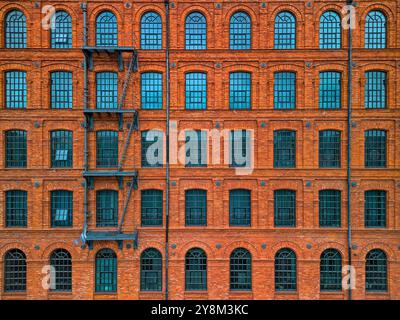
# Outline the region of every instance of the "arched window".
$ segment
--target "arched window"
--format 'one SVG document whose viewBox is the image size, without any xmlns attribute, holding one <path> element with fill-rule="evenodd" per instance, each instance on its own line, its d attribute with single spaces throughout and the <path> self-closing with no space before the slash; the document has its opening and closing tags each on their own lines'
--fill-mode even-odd
<svg viewBox="0 0 400 320">
<path fill-rule="evenodd" d="M 9 12 L 6 16 L 5 21 L 5 48 L 26 48 L 27 44 L 26 18 L 22 12 L 18 10 L 14 10 Z"/>
<path fill-rule="evenodd" d="M 21 292 L 26 291 L 26 257 L 24 253 L 20 250 L 16 249 L 12 249 L 7 252 L 4 257 L 4 290 L 7 292 Z"/>
<path fill-rule="evenodd" d="M 10 228 L 21 227 L 27 227 L 27 218 L 28 214 L 27 209 L 27 192 L 23 190 L 10 190 L 5 192 L 5 196 L 6 204 L 5 202 L 6 214 L 6 227 L 12 227 Z"/>
<path fill-rule="evenodd" d="M 5 132 L 5 168 L 25 168 L 27 165 L 27 132 L 23 130 L 10 130 Z"/>
<path fill-rule="evenodd" d="M 327 249 L 321 254 L 320 261 L 320 291 L 342 291 L 342 259 L 341 255 L 339 251 L 335 249 Z"/>
<path fill-rule="evenodd" d="M 296 49 L 296 21 L 295 17 L 291 12 L 283 11 L 278 14 L 275 19 L 274 42 L 274 49 Z"/>
<path fill-rule="evenodd" d="M 387 72 L 383 71 L 376 70 L 366 71 L 365 76 L 366 80 L 365 85 L 365 99 L 364 104 L 366 109 L 383 109 L 387 107 Z"/>
<path fill-rule="evenodd" d="M 96 46 L 118 46 L 118 29 L 116 16 L 112 12 L 108 11 L 104 11 L 97 16 L 96 21 Z"/>
<path fill-rule="evenodd" d="M 96 109 L 118 109 L 118 74 L 115 72 L 97 72 L 96 75 Z"/>
<path fill-rule="evenodd" d="M 158 13 L 154 12 L 147 12 L 142 16 L 141 21 L 141 49 L 148 50 L 158 50 L 162 49 L 162 22 L 161 17 Z"/>
<path fill-rule="evenodd" d="M 378 249 L 374 249 L 369 252 L 366 256 L 366 264 L 365 268 L 366 280 L 366 291 L 382 291 L 387 292 L 387 259 L 386 255 L 382 250 Z"/>
<path fill-rule="evenodd" d="M 206 18 L 201 13 L 197 12 L 193 12 L 186 17 L 185 28 L 185 48 L 188 50 L 205 50 L 207 47 L 207 27 Z"/>
<path fill-rule="evenodd" d="M 110 249 L 102 249 L 96 253 L 96 262 L 95 285 L 95 292 L 117 292 L 117 257 L 114 251 Z"/>
<path fill-rule="evenodd" d="M 185 258 L 185 276 L 186 280 L 185 285 L 186 290 L 190 291 L 199 290 L 207 290 L 207 258 L 205 252 L 201 249 L 195 248 L 188 251 Z"/>
<path fill-rule="evenodd" d="M 387 34 L 387 24 L 385 15 L 380 11 L 374 10 L 369 12 L 366 18 L 365 27 L 365 48 L 373 49 L 382 48 L 386 48 Z"/>
<path fill-rule="evenodd" d="M 203 226 L 207 225 L 207 191 L 198 189 L 185 190 L 185 220 L 186 226 Z"/>
<path fill-rule="evenodd" d="M 365 228 L 385 228 L 386 226 L 387 196 L 387 192 L 383 190 L 369 190 L 365 192 Z"/>
<path fill-rule="evenodd" d="M 337 49 L 341 48 L 341 25 L 340 16 L 336 12 L 332 11 L 326 11 L 320 18 L 320 24 L 319 45 L 320 49 Z"/>
<path fill-rule="evenodd" d="M 249 251 L 243 248 L 239 248 L 234 250 L 231 254 L 230 259 L 230 290 L 239 290 L 243 291 L 252 289 L 252 278 L 251 255 Z"/>
<path fill-rule="evenodd" d="M 230 21 L 230 49 L 237 50 L 242 50 L 251 49 L 251 18 L 247 13 L 243 12 L 237 12 L 231 16 Z"/>
<path fill-rule="evenodd" d="M 67 12 L 63 11 L 56 11 L 54 18 L 54 28 L 51 29 L 51 48 L 72 48 L 72 23 L 71 16 Z"/>
<path fill-rule="evenodd" d="M 364 147 L 365 165 L 366 168 L 385 168 L 387 163 L 387 134 L 385 130 L 379 130 L 374 129 L 370 130 L 365 130 L 365 143 Z"/>
<path fill-rule="evenodd" d="M 142 252 L 141 257 L 141 291 L 162 291 L 162 256 L 160 252 L 156 249 L 150 248 Z"/>
<path fill-rule="evenodd" d="M 275 256 L 275 291 L 293 291 L 297 290 L 297 278 L 296 259 L 296 255 L 293 250 L 285 248 L 278 251 Z"/>
<path fill-rule="evenodd" d="M 50 265 L 55 268 L 55 280 L 54 287 L 50 289 L 56 291 L 72 291 L 72 261 L 70 253 L 66 250 L 62 249 L 58 249 L 53 251 L 50 257 Z"/>
</svg>

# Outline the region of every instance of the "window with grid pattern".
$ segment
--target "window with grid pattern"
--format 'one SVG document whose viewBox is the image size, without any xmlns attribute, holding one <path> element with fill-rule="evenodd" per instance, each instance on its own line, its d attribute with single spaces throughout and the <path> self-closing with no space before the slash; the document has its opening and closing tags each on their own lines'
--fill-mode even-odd
<svg viewBox="0 0 400 320">
<path fill-rule="evenodd" d="M 385 252 L 379 249 L 370 250 L 366 256 L 365 274 L 366 288 L 366 292 L 386 292 L 388 288 L 387 282 L 387 258 Z"/>
<path fill-rule="evenodd" d="M 64 72 L 59 71 L 51 73 L 51 109 L 72 109 L 73 105 L 73 87 L 72 72 Z"/>
<path fill-rule="evenodd" d="M 207 290 L 207 258 L 206 254 L 203 250 L 198 248 L 194 248 L 189 250 L 186 255 L 185 260 L 185 289 L 188 291 L 202 291 Z"/>
<path fill-rule="evenodd" d="M 19 71 L 13 70 L 15 71 L 5 71 L 5 107 L 8 109 L 26 109 L 27 105 L 27 80 L 25 71 Z"/>
<path fill-rule="evenodd" d="M 365 91 L 365 108 L 370 109 L 383 109 L 387 107 L 387 73 L 383 71 L 367 71 L 365 74 L 366 78 Z"/>
<path fill-rule="evenodd" d="M 385 130 L 366 130 L 365 133 L 365 167 L 370 168 L 385 168 L 387 161 L 387 135 Z"/>
<path fill-rule="evenodd" d="M 54 28 L 51 29 L 51 48 L 65 49 L 66 48 L 72 48 L 72 23 L 71 16 L 67 12 L 63 11 L 56 11 L 54 18 Z"/>
<path fill-rule="evenodd" d="M 341 109 L 341 73 L 333 71 L 326 71 L 324 72 L 320 72 L 319 77 L 320 82 L 319 83 L 319 109 Z"/>
<path fill-rule="evenodd" d="M 198 189 L 185 190 L 185 220 L 186 226 L 207 226 L 207 191 Z"/>
<path fill-rule="evenodd" d="M 96 46 L 118 46 L 118 29 L 116 16 L 112 12 L 108 11 L 104 11 L 97 16 L 96 21 Z"/>
<path fill-rule="evenodd" d="M 6 204 L 5 202 L 6 212 L 6 227 L 27 227 L 27 217 L 28 213 L 27 206 L 27 192 L 22 190 L 10 190 L 5 192 L 5 196 Z"/>
<path fill-rule="evenodd" d="M 296 49 L 296 21 L 295 17 L 292 13 L 285 11 L 278 13 L 275 19 L 274 38 L 274 49 Z"/>
<path fill-rule="evenodd" d="M 193 12 L 186 17 L 185 28 L 185 49 L 190 50 L 203 50 L 207 49 L 207 25 L 206 18 L 201 13 L 197 12 Z"/>
<path fill-rule="evenodd" d="M 296 74 L 293 72 L 275 72 L 274 77 L 274 109 L 296 109 Z"/>
<path fill-rule="evenodd" d="M 249 251 L 243 248 L 239 248 L 234 250 L 231 254 L 230 259 L 230 290 L 247 291 L 252 290 L 252 261 L 251 255 Z"/>
<path fill-rule="evenodd" d="M 55 270 L 55 279 L 54 288 L 50 289 L 53 291 L 68 292 L 72 291 L 72 259 L 70 254 L 67 250 L 63 249 L 55 249 L 50 256 L 50 264 Z"/>
<path fill-rule="evenodd" d="M 162 226 L 163 222 L 163 192 L 160 190 L 141 190 L 141 220 L 142 226 Z"/>
<path fill-rule="evenodd" d="M 231 16 L 230 21 L 230 49 L 235 50 L 244 50 L 251 49 L 251 29 L 252 29 L 250 16 L 244 12 L 237 12 Z"/>
<path fill-rule="evenodd" d="M 365 192 L 365 228 L 386 228 L 386 212 L 387 192 L 383 190 L 370 190 Z"/>
<path fill-rule="evenodd" d="M 319 132 L 319 168 L 341 168 L 341 132 L 334 130 L 323 130 Z"/>
<path fill-rule="evenodd" d="M 96 292 L 117 292 L 117 257 L 114 251 L 108 248 L 99 250 L 96 255 L 96 259 L 95 288 Z"/>
<path fill-rule="evenodd" d="M 207 107 L 207 73 L 200 73 L 196 72 L 194 73 L 186 73 L 185 78 L 185 108 L 188 109 L 205 110 Z"/>
<path fill-rule="evenodd" d="M 11 131 L 6 131 L 5 136 L 5 154 L 6 158 L 5 164 L 7 168 L 27 168 L 27 135 L 26 131 L 20 130 L 9 130 Z"/>
<path fill-rule="evenodd" d="M 162 50 L 162 22 L 161 17 L 158 13 L 154 12 L 147 12 L 142 16 L 141 21 L 141 49 L 146 50 Z"/>
<path fill-rule="evenodd" d="M 96 109 L 118 109 L 118 77 L 117 73 L 111 72 L 100 72 L 96 74 Z"/>
<path fill-rule="evenodd" d="M 245 72 L 231 72 L 230 75 L 230 110 L 239 109 L 251 109 L 251 73 Z"/>
<path fill-rule="evenodd" d="M 140 290 L 143 291 L 162 291 L 162 256 L 160 252 L 156 249 L 150 248 L 142 252 L 140 261 L 141 265 Z"/>
<path fill-rule="evenodd" d="M 4 292 L 26 292 L 26 256 L 21 250 L 17 249 L 10 249 L 4 256 Z"/>
<path fill-rule="evenodd" d="M 341 190 L 320 190 L 319 193 L 319 227 L 341 227 Z"/>
<path fill-rule="evenodd" d="M 154 130 L 150 130 L 148 131 L 143 131 L 141 139 L 142 147 L 142 152 L 141 157 L 142 163 L 142 167 L 163 167 L 163 132 Z"/>
<path fill-rule="evenodd" d="M 296 164 L 296 132 L 288 130 L 278 130 L 274 132 L 274 168 L 295 168 Z"/>
<path fill-rule="evenodd" d="M 341 255 L 339 251 L 335 249 L 327 249 L 321 254 L 320 261 L 320 291 L 342 291 L 342 259 Z"/>
<path fill-rule="evenodd" d="M 207 135 L 207 131 L 195 130 L 186 131 L 186 138 L 185 142 L 186 150 L 186 157 L 185 161 L 186 167 L 207 167 L 207 153 L 208 149 L 207 146 L 208 142 Z"/>
<path fill-rule="evenodd" d="M 96 167 L 106 167 L 110 168 L 118 166 L 118 131 L 97 131 L 96 136 Z"/>
<path fill-rule="evenodd" d="M 370 11 L 366 17 L 365 26 L 365 48 L 371 49 L 386 48 L 387 34 L 387 24 L 385 15 L 380 11 L 374 10 Z"/>
<path fill-rule="evenodd" d="M 230 145 L 229 144 L 230 152 L 230 167 L 250 167 L 251 147 L 252 147 L 250 139 L 251 139 L 251 135 L 249 131 L 245 130 L 232 130 L 230 133 L 230 141 L 229 139 Z"/>
<path fill-rule="evenodd" d="M 27 48 L 27 38 L 26 17 L 22 12 L 18 10 L 12 10 L 6 15 L 5 20 L 5 48 Z"/>
<path fill-rule="evenodd" d="M 293 190 L 274 190 L 274 221 L 275 227 L 296 227 L 296 192 Z"/>
<path fill-rule="evenodd" d="M 340 16 L 336 12 L 332 11 L 327 11 L 322 14 L 320 18 L 319 44 L 320 49 L 337 49 L 341 48 L 341 21 Z"/>
<path fill-rule="evenodd" d="M 71 168 L 73 164 L 73 135 L 72 131 L 61 130 L 51 131 L 51 164 L 52 168 Z"/>
<path fill-rule="evenodd" d="M 96 227 L 116 227 L 118 224 L 118 192 L 114 190 L 100 190 L 96 192 Z"/>
<path fill-rule="evenodd" d="M 73 192 L 64 190 L 56 190 L 51 192 L 51 223 L 52 227 L 72 227 L 73 221 Z"/>
<path fill-rule="evenodd" d="M 230 209 L 230 226 L 251 226 L 251 194 L 250 190 L 242 189 L 236 189 L 234 190 L 230 190 L 229 195 L 230 203 L 229 201 Z"/>
<path fill-rule="evenodd" d="M 290 249 L 285 248 L 278 251 L 275 256 L 275 291 L 297 291 L 297 274 L 296 259 L 296 255 L 294 251 Z"/>
<path fill-rule="evenodd" d="M 154 72 L 147 72 L 141 74 L 141 109 L 162 109 L 163 99 L 163 91 L 162 74 Z"/>
</svg>

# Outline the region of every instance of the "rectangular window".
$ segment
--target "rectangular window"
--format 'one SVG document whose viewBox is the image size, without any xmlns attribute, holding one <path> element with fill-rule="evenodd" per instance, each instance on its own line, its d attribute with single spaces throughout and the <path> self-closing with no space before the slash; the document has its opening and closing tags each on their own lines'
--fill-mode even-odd
<svg viewBox="0 0 400 320">
<path fill-rule="evenodd" d="M 116 227 L 118 224 L 118 192 L 113 190 L 101 190 L 97 191 L 96 198 L 96 227 Z"/>
<path fill-rule="evenodd" d="M 186 141 L 185 145 L 186 149 L 186 167 L 207 167 L 207 132 L 199 130 L 192 130 L 186 132 Z"/>
<path fill-rule="evenodd" d="M 51 109 L 72 109 L 73 98 L 72 93 L 73 88 L 72 77 L 72 72 L 51 72 Z"/>
<path fill-rule="evenodd" d="M 250 139 L 251 139 L 251 135 L 249 131 L 245 130 L 232 130 L 230 133 L 230 167 L 249 167 L 250 165 L 251 150 L 249 149 L 252 147 Z"/>
<path fill-rule="evenodd" d="M 365 228 L 386 228 L 386 201 L 387 195 L 386 191 L 378 190 L 365 191 Z"/>
<path fill-rule="evenodd" d="M 27 192 L 19 190 L 11 190 L 6 192 L 6 227 L 27 227 Z"/>
<path fill-rule="evenodd" d="M 275 227 L 296 227 L 296 195 L 295 191 L 291 190 L 275 190 L 274 193 L 274 219 Z"/>
<path fill-rule="evenodd" d="M 6 132 L 5 136 L 5 140 L 6 158 L 5 164 L 7 168 L 26 168 L 27 164 L 27 136 L 26 131 L 20 130 L 12 130 Z"/>
<path fill-rule="evenodd" d="M 200 190 L 194 189 L 192 190 L 186 190 L 185 195 L 185 218 L 186 226 L 207 226 L 207 192 L 204 190 Z"/>
<path fill-rule="evenodd" d="M 73 140 L 71 131 L 52 131 L 51 134 L 51 164 L 52 168 L 72 168 L 73 150 Z"/>
<path fill-rule="evenodd" d="M 246 72 L 234 72 L 230 74 L 230 109 L 251 109 L 251 74 Z"/>
<path fill-rule="evenodd" d="M 319 131 L 319 168 L 340 168 L 341 164 L 341 135 L 340 131 L 330 130 Z"/>
<path fill-rule="evenodd" d="M 369 71 L 364 75 L 366 75 L 365 96 L 365 108 L 370 109 L 382 109 L 387 107 L 387 91 L 386 93 L 387 87 L 387 82 L 386 78 L 387 78 L 386 72 L 380 71 Z"/>
<path fill-rule="evenodd" d="M 150 73 L 142 73 L 141 78 L 141 109 L 162 109 L 163 95 L 162 74 L 160 73 L 148 72 Z"/>
<path fill-rule="evenodd" d="M 163 195 L 161 190 L 141 190 L 141 216 L 142 226 L 162 226 L 163 222 Z"/>
<path fill-rule="evenodd" d="M 338 190 L 321 190 L 319 193 L 319 223 L 320 227 L 341 227 L 341 192 Z"/>
<path fill-rule="evenodd" d="M 163 163 L 163 133 L 159 131 L 152 130 L 148 131 L 143 131 L 141 139 L 142 145 L 142 153 L 141 157 L 142 161 L 142 167 L 162 167 Z"/>
<path fill-rule="evenodd" d="M 336 72 L 330 71 L 328 72 L 320 72 L 319 95 L 319 109 L 340 109 L 341 105 L 341 72 Z"/>
<path fill-rule="evenodd" d="M 274 168 L 295 168 L 296 164 L 296 132 L 287 130 L 281 130 L 277 131 L 274 131 Z"/>
<path fill-rule="evenodd" d="M 118 132 L 114 131 L 98 131 L 96 135 L 96 167 L 106 167 L 110 168 L 118 166 Z"/>
<path fill-rule="evenodd" d="M 96 109 L 118 109 L 118 77 L 117 73 L 109 72 L 101 72 L 96 74 Z"/>
<path fill-rule="evenodd" d="M 207 75 L 204 73 L 187 73 L 186 76 L 185 88 L 186 102 L 186 109 L 206 110 L 207 106 Z"/>
<path fill-rule="evenodd" d="M 237 189 L 239 190 L 230 190 L 230 226 L 251 226 L 251 194 L 249 190 Z"/>
<path fill-rule="evenodd" d="M 386 131 L 382 130 L 367 130 L 365 133 L 365 168 L 385 168 L 387 160 L 387 152 L 386 148 L 387 144 Z"/>
<path fill-rule="evenodd" d="M 276 72 L 274 76 L 274 109 L 295 109 L 296 105 L 296 74 L 292 72 Z"/>
<path fill-rule="evenodd" d="M 5 98 L 5 107 L 9 109 L 23 109 L 27 107 L 27 85 L 26 72 L 22 71 L 7 71 L 5 74 L 5 87 L 6 91 Z"/>
<path fill-rule="evenodd" d="M 61 190 L 51 191 L 51 223 L 52 227 L 72 227 L 73 202 L 73 193 L 70 191 Z"/>
</svg>

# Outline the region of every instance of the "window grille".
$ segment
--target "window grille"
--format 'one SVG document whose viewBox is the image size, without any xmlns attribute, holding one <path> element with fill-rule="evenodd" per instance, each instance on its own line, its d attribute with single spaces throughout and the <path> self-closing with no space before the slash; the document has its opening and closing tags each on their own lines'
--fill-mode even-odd
<svg viewBox="0 0 400 320">
<path fill-rule="evenodd" d="M 365 269 L 366 279 L 366 292 L 386 292 L 388 288 L 387 282 L 387 258 L 385 253 L 381 250 L 377 249 L 372 249 L 366 256 L 366 265 Z"/>
<path fill-rule="evenodd" d="M 275 291 L 297 291 L 297 279 L 296 258 L 296 254 L 290 249 L 281 249 L 276 253 L 275 258 Z"/>
<path fill-rule="evenodd" d="M 380 11 L 374 10 L 369 12 L 366 18 L 365 27 L 365 48 L 371 49 L 386 48 L 387 34 L 387 24 L 385 15 Z"/>
<path fill-rule="evenodd" d="M 141 291 L 162 291 L 162 256 L 160 252 L 156 249 L 150 248 L 142 252 L 141 257 Z"/>
<path fill-rule="evenodd" d="M 185 287 L 187 291 L 196 291 L 207 290 L 207 258 L 205 252 L 201 249 L 195 248 L 188 251 L 185 258 L 185 276 L 186 280 L 185 283 Z"/>
<path fill-rule="evenodd" d="M 296 192 L 292 190 L 274 190 L 274 217 L 275 227 L 296 227 Z"/>
<path fill-rule="evenodd" d="M 207 226 L 207 191 L 203 190 L 195 189 L 190 190 L 185 190 L 185 216 L 186 226 Z"/>
<path fill-rule="evenodd" d="M 96 46 L 118 46 L 118 29 L 116 16 L 112 12 L 106 11 L 99 14 L 96 19 Z"/>
<path fill-rule="evenodd" d="M 230 49 L 235 50 L 242 50 L 251 49 L 251 18 L 247 13 L 243 12 L 237 12 L 231 16 L 230 21 Z"/>
<path fill-rule="evenodd" d="M 118 77 L 117 73 L 111 72 L 100 72 L 96 74 L 96 95 L 97 109 L 118 109 Z"/>
<path fill-rule="evenodd" d="M 27 105 L 27 86 L 26 71 L 6 71 L 5 74 L 5 107 L 8 109 L 26 109 Z"/>
<path fill-rule="evenodd" d="M 56 190 L 51 192 L 51 220 L 52 227 L 72 227 L 72 223 L 73 207 L 73 194 L 71 191 L 61 190 Z"/>
<path fill-rule="evenodd" d="M 197 12 L 193 12 L 186 17 L 185 28 L 185 48 L 188 50 L 203 50 L 207 49 L 207 24 L 206 19 L 201 13 Z"/>
<path fill-rule="evenodd" d="M 95 292 L 117 292 L 117 257 L 114 251 L 110 249 L 101 249 L 96 255 L 96 263 L 95 286 Z"/>
<path fill-rule="evenodd" d="M 230 75 L 230 109 L 251 109 L 251 74 L 247 72 L 231 72 Z"/>
<path fill-rule="evenodd" d="M 386 72 L 380 71 L 369 71 L 365 73 L 366 77 L 365 94 L 365 108 L 370 109 L 383 109 L 387 107 L 387 76 Z"/>
<path fill-rule="evenodd" d="M 141 216 L 142 226 L 162 226 L 163 222 L 163 194 L 161 190 L 141 190 Z"/>
<path fill-rule="evenodd" d="M 332 130 L 324 130 L 319 132 L 319 168 L 341 168 L 341 135 L 340 131 Z"/>
<path fill-rule="evenodd" d="M 296 164 L 296 132 L 288 130 L 278 130 L 274 132 L 274 168 L 295 168 Z"/>
<path fill-rule="evenodd" d="M 230 198 L 230 226 L 251 226 L 251 194 L 250 190 L 240 189 L 236 189 L 234 190 L 230 190 L 229 194 Z"/>
<path fill-rule="evenodd" d="M 386 168 L 387 154 L 386 146 L 387 144 L 386 131 L 382 130 L 366 130 L 365 133 L 365 168 Z"/>
<path fill-rule="evenodd" d="M 6 15 L 5 20 L 5 48 L 27 48 L 27 37 L 26 18 L 24 14 L 18 10 L 12 10 Z"/>
<path fill-rule="evenodd" d="M 146 50 L 162 50 L 162 21 L 160 15 L 154 12 L 147 12 L 142 16 L 141 23 L 141 49 Z"/>
<path fill-rule="evenodd" d="M 341 227 L 341 192 L 338 190 L 320 190 L 319 193 L 319 223 L 320 227 Z"/>
<path fill-rule="evenodd" d="M 274 75 L 274 109 L 295 109 L 296 105 L 296 74 L 293 72 L 276 72 Z"/>
<path fill-rule="evenodd" d="M 320 261 L 320 291 L 342 291 L 342 258 L 340 253 L 335 249 L 327 249 L 321 254 Z"/>
<path fill-rule="evenodd" d="M 73 91 L 72 72 L 51 72 L 51 109 L 72 109 L 73 105 Z"/>
<path fill-rule="evenodd" d="M 251 255 L 249 251 L 243 248 L 239 248 L 234 250 L 231 254 L 230 259 L 230 290 L 248 291 L 252 290 L 252 276 Z"/>
<path fill-rule="evenodd" d="M 341 21 L 340 17 L 336 12 L 332 11 L 327 11 L 321 16 L 320 21 L 320 28 L 319 41 L 320 49 L 341 49 Z"/>
<path fill-rule="evenodd" d="M 11 249 L 5 254 L 4 259 L 4 292 L 26 292 L 26 257 L 24 253 L 20 250 L 16 249 Z"/>
<path fill-rule="evenodd" d="M 65 49 L 66 48 L 72 48 L 72 23 L 71 16 L 67 12 L 63 11 L 56 11 L 54 18 L 54 28 L 51 29 L 51 48 Z"/>
<path fill-rule="evenodd" d="M 70 253 L 66 250 L 62 249 L 58 249 L 53 251 L 50 257 L 50 265 L 55 268 L 55 281 L 53 291 L 57 291 L 68 292 L 72 290 L 72 261 Z"/>
<path fill-rule="evenodd" d="M 51 162 L 53 168 L 72 168 L 73 152 L 73 138 L 71 131 L 58 130 L 60 131 L 51 131 Z"/>
<path fill-rule="evenodd" d="M 27 192 L 22 190 L 10 190 L 5 192 L 6 203 L 5 208 L 6 206 L 6 227 L 27 227 L 27 214 L 28 216 L 27 207 Z"/>
<path fill-rule="evenodd" d="M 319 109 L 341 109 L 341 73 L 333 71 L 327 71 L 325 72 L 320 72 L 319 95 Z"/>
<path fill-rule="evenodd" d="M 6 165 L 7 168 L 26 168 L 27 164 L 27 135 L 26 131 L 20 130 L 10 130 L 5 133 Z"/>
<path fill-rule="evenodd" d="M 96 167 L 106 167 L 110 168 L 118 166 L 118 132 L 114 131 L 98 131 L 96 134 Z"/>
<path fill-rule="evenodd" d="M 387 192 L 382 190 L 370 190 L 365 192 L 365 228 L 386 228 L 386 212 Z"/>
<path fill-rule="evenodd" d="M 207 74 L 203 73 L 187 73 L 185 76 L 185 95 L 186 109 L 191 110 L 189 109 L 204 110 L 207 108 Z"/>
<path fill-rule="evenodd" d="M 293 14 L 287 11 L 283 11 L 278 14 L 275 19 L 274 42 L 274 49 L 296 49 L 296 20 Z"/>
<path fill-rule="evenodd" d="M 113 190 L 101 190 L 96 192 L 96 223 L 97 227 L 116 227 L 118 224 L 118 192 Z"/>
<path fill-rule="evenodd" d="M 142 73 L 141 78 L 141 105 L 142 109 L 162 109 L 163 99 L 163 94 L 162 73 L 148 72 L 146 73 Z"/>
</svg>

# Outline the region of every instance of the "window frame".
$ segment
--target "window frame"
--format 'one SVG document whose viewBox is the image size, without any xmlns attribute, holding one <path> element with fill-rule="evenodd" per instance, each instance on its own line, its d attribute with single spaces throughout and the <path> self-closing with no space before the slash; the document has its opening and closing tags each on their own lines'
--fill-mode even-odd
<svg viewBox="0 0 400 320">
<path fill-rule="evenodd" d="M 252 256 L 249 250 L 242 248 L 238 248 L 233 250 L 230 256 L 230 291 L 252 291 Z M 239 280 L 243 280 L 244 277 L 244 282 Z"/>
<path fill-rule="evenodd" d="M 204 250 L 199 248 L 193 248 L 188 250 L 185 256 L 185 291 L 207 291 L 207 256 Z"/>
<path fill-rule="evenodd" d="M 95 293 L 116 293 L 118 289 L 118 262 L 116 253 L 112 249 L 104 248 L 99 250 L 96 254 L 95 259 Z"/>
</svg>

